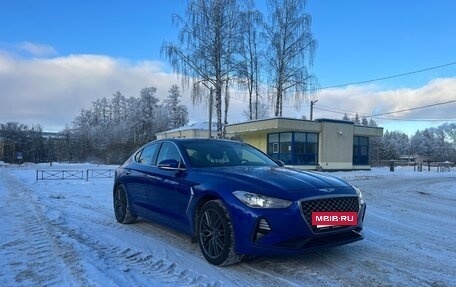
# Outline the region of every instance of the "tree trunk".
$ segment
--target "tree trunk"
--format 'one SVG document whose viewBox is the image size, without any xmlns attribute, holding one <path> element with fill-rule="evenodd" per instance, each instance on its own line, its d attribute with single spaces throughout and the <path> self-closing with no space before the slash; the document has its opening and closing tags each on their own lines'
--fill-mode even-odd
<svg viewBox="0 0 456 287">
<path fill-rule="evenodd" d="M 215 104 L 217 119 L 217 138 L 221 139 L 222 137 L 223 139 L 223 134 L 222 115 L 222 89 L 219 81 L 216 82 L 215 90 L 216 94 L 215 95 Z"/>
<path fill-rule="evenodd" d="M 229 101 L 230 97 L 229 92 L 229 86 L 228 81 L 227 79 L 225 86 L 225 94 L 224 119 L 223 130 L 222 135 L 224 139 L 226 135 L 226 125 L 228 124 L 227 117 L 228 117 Z"/>
</svg>

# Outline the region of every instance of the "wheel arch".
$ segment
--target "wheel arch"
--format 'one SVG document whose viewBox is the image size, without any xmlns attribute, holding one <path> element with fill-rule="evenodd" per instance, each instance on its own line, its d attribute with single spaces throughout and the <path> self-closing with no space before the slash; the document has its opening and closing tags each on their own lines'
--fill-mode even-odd
<svg viewBox="0 0 456 287">
<path fill-rule="evenodd" d="M 113 200 L 114 210 L 116 218 L 119 223 L 128 224 L 135 222 L 138 216 L 133 212 L 130 200 L 129 195 L 124 184 L 116 181 L 113 188 Z M 122 212 L 120 216 L 118 218 L 118 212 Z M 121 203 L 118 207 L 118 202 L 125 202 Z M 123 196 L 119 195 L 123 192 Z M 123 212 L 119 210 L 120 208 Z"/>
<path fill-rule="evenodd" d="M 120 185 L 122 185 L 122 183 L 118 181 L 115 181 L 113 187 L 112 192 L 114 196 L 114 192 L 115 193 L 117 187 Z"/>
<path fill-rule="evenodd" d="M 229 210 L 226 206 L 226 203 L 221 199 L 216 197 L 213 199 L 207 198 L 208 200 L 204 202 L 200 202 L 201 204 L 199 207 L 195 220 L 197 220 L 196 227 L 197 228 L 196 235 L 196 241 L 198 242 L 204 257 L 212 264 L 219 266 L 225 266 L 237 263 L 241 261 L 244 255 L 236 252 L 236 238 L 235 233 L 231 219 L 231 215 Z M 212 227 L 205 228 L 203 237 L 199 237 L 202 235 L 200 228 L 202 226 L 207 226 L 207 224 L 198 226 L 203 217 L 197 217 L 201 213 L 206 214 L 207 210 L 212 210 L 212 212 L 216 212 L 220 217 L 218 225 L 223 222 L 223 231 L 222 235 L 223 245 L 221 253 L 215 255 L 213 254 L 207 255 L 212 252 L 209 250 L 217 251 L 206 246 L 207 244 L 211 245 L 210 241 L 206 241 L 201 238 L 219 237 L 221 234 L 214 230 L 210 231 Z M 220 227 L 214 227 L 214 225 L 208 224 L 214 228 L 220 229 Z"/>
<path fill-rule="evenodd" d="M 206 194 L 199 198 L 195 205 L 194 211 L 192 217 L 192 232 L 194 237 L 196 238 L 197 234 L 197 227 L 198 217 L 200 213 L 201 208 L 208 202 L 214 200 L 222 200 L 221 197 L 217 196 L 213 194 Z"/>
</svg>

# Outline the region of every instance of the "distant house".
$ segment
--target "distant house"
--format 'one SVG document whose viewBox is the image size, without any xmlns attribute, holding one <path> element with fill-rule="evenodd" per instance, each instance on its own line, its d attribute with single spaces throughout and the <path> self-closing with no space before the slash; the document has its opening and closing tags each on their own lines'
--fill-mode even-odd
<svg viewBox="0 0 456 287">
<path fill-rule="evenodd" d="M 379 127 L 359 126 L 350 121 L 326 119 L 320 119 L 315 121 L 278 117 L 266 119 L 250 121 L 227 125 L 226 129 L 228 137 L 235 137 L 258 148 L 275 159 L 283 161 L 285 165 L 303 169 L 340 170 L 361 170 L 370 169 L 369 160 L 369 137 L 382 137 L 384 128 Z M 157 138 L 184 137 L 208 137 L 208 126 L 203 123 L 164 132 L 157 134 Z M 216 126 L 212 130 L 212 135 L 216 136 Z"/>
<path fill-rule="evenodd" d="M 209 122 L 197 122 L 199 123 L 194 123 L 186 126 L 170 130 L 162 132 L 156 134 L 157 139 L 170 138 L 209 138 Z M 215 137 L 217 133 L 217 126 L 214 122 L 210 125 L 212 126 L 211 131 L 211 137 Z"/>
</svg>

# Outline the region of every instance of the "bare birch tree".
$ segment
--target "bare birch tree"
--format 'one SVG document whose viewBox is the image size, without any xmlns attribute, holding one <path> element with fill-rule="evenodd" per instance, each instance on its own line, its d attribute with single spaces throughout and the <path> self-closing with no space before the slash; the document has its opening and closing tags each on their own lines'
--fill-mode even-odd
<svg viewBox="0 0 456 287">
<path fill-rule="evenodd" d="M 264 35 L 268 43 L 268 50 L 266 60 L 268 67 L 267 71 L 270 77 L 269 81 L 274 92 L 275 116 L 282 116 L 284 97 L 289 94 L 294 94 L 295 103 L 299 105 L 301 101 L 305 96 L 306 90 L 316 81 L 315 76 L 311 74 L 308 68 L 313 64 L 313 58 L 317 43 L 311 31 L 311 15 L 304 13 L 306 1 L 302 0 L 268 0 L 269 15 L 269 19 L 265 26 L 265 31 Z"/>
<path fill-rule="evenodd" d="M 261 44 L 260 41 L 260 33 L 259 33 L 262 21 L 262 13 L 255 9 L 253 1 L 249 0 L 244 2 L 245 7 L 241 13 L 241 26 L 242 40 L 240 48 L 240 58 L 238 79 L 241 85 L 247 88 L 249 105 L 248 112 L 248 120 L 259 119 L 258 112 L 260 77 L 260 56 L 259 58 Z"/>
<path fill-rule="evenodd" d="M 172 20 L 180 28 L 178 43 L 164 42 L 161 48 L 162 55 L 168 60 L 175 72 L 182 77 L 184 84 L 191 84 L 192 95 L 201 96 L 203 90 L 202 86 L 206 88 L 206 92 L 213 93 L 217 120 L 217 138 L 224 138 L 223 124 L 227 122 L 227 112 L 229 100 L 229 92 L 223 93 L 232 77 L 236 67 L 236 62 L 235 58 L 239 41 L 239 8 L 236 0 L 190 0 L 186 9 L 185 18 L 175 15 Z M 222 122 L 222 108 L 225 104 L 225 118 Z"/>
</svg>

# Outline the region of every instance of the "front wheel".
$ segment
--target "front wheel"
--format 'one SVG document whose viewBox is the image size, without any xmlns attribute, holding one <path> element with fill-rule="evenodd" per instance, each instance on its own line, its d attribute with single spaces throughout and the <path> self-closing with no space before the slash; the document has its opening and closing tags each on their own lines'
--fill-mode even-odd
<svg viewBox="0 0 456 287">
<path fill-rule="evenodd" d="M 208 202 L 202 207 L 198 217 L 197 228 L 198 242 L 203 255 L 206 259 L 206 260 L 212 264 L 221 266 L 233 264 L 239 262 L 242 257 L 234 252 L 235 241 L 234 237 L 233 228 L 227 211 L 223 204 L 220 200 L 214 200 Z"/>
<path fill-rule="evenodd" d="M 116 219 L 119 223 L 127 224 L 132 223 L 137 220 L 137 216 L 131 213 L 128 198 L 124 186 L 120 184 L 115 189 L 113 195 L 113 199 L 114 211 Z"/>
</svg>

